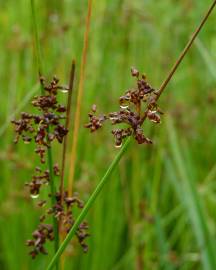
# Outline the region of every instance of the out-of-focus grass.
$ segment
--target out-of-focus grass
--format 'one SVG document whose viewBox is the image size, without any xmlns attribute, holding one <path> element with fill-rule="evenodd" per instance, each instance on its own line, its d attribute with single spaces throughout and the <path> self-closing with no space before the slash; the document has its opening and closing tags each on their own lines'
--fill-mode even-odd
<svg viewBox="0 0 216 270">
<path fill-rule="evenodd" d="M 200 36 L 199 41 L 190 52 L 161 100 L 161 106 L 169 116 L 168 121 L 166 116 L 161 125 L 153 128 L 146 127 L 146 134 L 153 138 L 155 144 L 151 147 L 133 144 L 88 216 L 91 236 L 88 240 L 89 248 L 88 254 L 84 255 L 78 245 L 66 251 L 66 260 L 65 269 L 95 270 L 167 269 L 214 269 L 216 224 L 215 202 L 216 119 L 215 115 L 216 97 L 215 76 L 216 44 L 215 31 L 216 13 L 214 12 Z M 118 97 L 134 83 L 129 70 L 132 65 L 146 73 L 151 83 L 158 87 L 199 20 L 211 1 L 182 1 L 178 3 L 170 0 L 156 1 L 101 0 L 94 1 L 90 35 L 90 44 L 86 68 L 86 75 L 81 123 L 87 121 L 86 115 L 92 103 L 98 104 L 99 111 L 115 110 L 118 105 Z M 23 184 L 31 177 L 34 166 L 38 161 L 33 154 L 34 147 L 20 144 L 13 146 L 13 128 L 8 127 L 1 136 L 0 164 L 1 168 L 0 197 L 0 266 L 1 270 L 44 269 L 50 257 L 41 256 L 34 261 L 27 255 L 27 249 L 24 244 L 37 224 L 40 211 L 28 196 Z M 37 68 L 33 53 L 30 3 L 26 0 L 16 1 L 0 1 L 0 83 L 1 87 L 0 128 L 5 127 L 8 120 L 21 105 L 25 105 L 25 110 L 31 110 L 30 106 L 24 102 L 31 92 L 37 80 Z M 44 65 L 48 78 L 57 73 L 63 83 L 67 82 L 70 66 L 71 58 L 75 57 L 79 66 L 82 49 L 87 1 L 37 1 L 37 13 Z M 94 135 L 83 129 L 80 130 L 75 177 L 75 185 L 81 196 L 86 200 L 116 153 L 110 133 L 111 129 L 107 128 Z M 56 148 L 55 161 L 59 161 Z M 62 94 L 62 101 L 66 97 Z"/>
</svg>

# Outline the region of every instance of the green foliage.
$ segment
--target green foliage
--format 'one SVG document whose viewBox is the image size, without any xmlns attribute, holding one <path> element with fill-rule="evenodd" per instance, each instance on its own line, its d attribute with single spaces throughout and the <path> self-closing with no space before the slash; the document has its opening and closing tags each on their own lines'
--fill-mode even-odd
<svg viewBox="0 0 216 270">
<path fill-rule="evenodd" d="M 190 52 L 160 101 L 162 109 L 168 114 L 160 126 L 150 127 L 146 125 L 146 134 L 154 140 L 154 146 L 141 146 L 133 144 L 116 169 L 86 218 L 90 224 L 89 252 L 85 255 L 76 243 L 66 249 L 65 258 L 65 269 L 84 270 L 179 269 L 183 270 L 204 269 L 215 269 L 216 206 L 215 193 L 216 128 L 215 109 L 216 103 L 215 80 L 216 41 L 215 34 L 216 11 L 210 18 L 199 40 Z M 169 0 L 159 1 L 100 0 L 93 2 L 93 11 L 91 24 L 90 43 L 86 68 L 86 76 L 81 120 L 83 124 L 87 121 L 87 113 L 92 103 L 97 103 L 99 112 L 116 109 L 118 97 L 134 84 L 130 76 L 130 67 L 134 66 L 147 74 L 148 79 L 153 86 L 158 87 L 186 42 L 211 1 L 183 1 L 177 2 Z M 24 244 L 38 223 L 40 211 L 24 189 L 24 184 L 30 177 L 37 159 L 33 157 L 33 146 L 13 145 L 13 130 L 8 124 L 11 117 L 21 110 L 31 110 L 28 100 L 40 90 L 37 84 L 37 64 L 33 48 L 32 31 L 32 19 L 30 2 L 26 0 L 17 1 L 9 0 L 0 2 L 0 75 L 1 87 L 0 98 L 2 102 L 0 108 L 0 165 L 1 169 L 0 198 L 0 266 L 1 270 L 45 269 L 52 257 L 53 247 L 48 247 L 50 254 L 32 261 Z M 72 58 L 76 58 L 78 70 L 82 49 L 87 1 L 35 1 L 39 35 L 43 65 L 47 77 L 57 74 L 63 84 L 67 84 L 67 80 Z M 75 177 L 75 188 L 86 202 L 101 177 L 117 153 L 107 127 L 96 134 L 90 134 L 84 129 L 80 130 Z M 59 162 L 59 150 L 57 146 L 53 154 L 53 160 Z M 66 99 L 63 93 L 61 99 Z"/>
</svg>

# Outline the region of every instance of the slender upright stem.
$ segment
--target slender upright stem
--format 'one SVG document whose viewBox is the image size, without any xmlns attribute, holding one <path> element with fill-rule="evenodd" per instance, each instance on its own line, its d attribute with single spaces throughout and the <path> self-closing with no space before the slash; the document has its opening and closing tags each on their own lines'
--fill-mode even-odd
<svg viewBox="0 0 216 270">
<path fill-rule="evenodd" d="M 32 20 L 34 36 L 34 42 L 36 54 L 37 63 L 38 67 L 39 76 L 41 76 L 41 74 L 43 74 L 42 57 L 40 44 L 39 39 L 37 23 L 35 8 L 35 1 L 33 0 L 31 0 L 31 6 L 32 16 Z"/>
<path fill-rule="evenodd" d="M 100 192 L 108 181 L 109 177 L 118 164 L 126 150 L 127 150 L 129 144 L 131 140 L 131 137 L 129 137 L 124 144 L 119 152 L 98 184 L 82 210 L 68 234 L 56 253 L 52 259 L 46 270 L 51 270 L 54 266 L 61 255 L 76 232 L 76 230 L 87 214 Z M 192 38 L 188 43 L 181 54 L 176 63 L 173 67 L 165 80 L 162 84 L 158 92 L 157 98 L 158 100 L 160 96 L 170 81 L 172 77 L 177 69 L 179 65 L 187 53 L 193 42 L 205 23 L 206 22 L 216 3 L 216 0 L 215 0 L 202 21 L 201 25 L 199 26 Z"/>
<path fill-rule="evenodd" d="M 72 63 L 70 73 L 69 85 L 68 92 L 67 106 L 66 113 L 66 121 L 65 125 L 68 131 L 70 131 L 71 108 L 71 105 L 73 89 L 75 74 L 75 60 L 73 60 Z M 62 159 L 61 170 L 60 187 L 60 191 L 61 205 L 63 204 L 64 194 L 64 182 L 65 168 L 66 154 L 68 142 L 68 134 L 67 134 L 64 139 L 63 144 Z M 60 241 L 64 239 L 65 235 L 65 234 L 62 230 L 62 220 L 60 216 L 59 225 L 59 233 Z M 61 260 L 60 269 L 64 269 L 64 263 L 65 259 L 63 255 L 61 258 Z"/>
<path fill-rule="evenodd" d="M 68 130 L 70 130 L 71 109 L 71 104 L 73 88 L 75 75 L 75 60 L 72 61 L 72 62 L 70 74 L 69 88 L 68 93 L 67 107 L 66 114 L 66 123 L 65 125 Z M 61 175 L 60 185 L 61 203 L 63 199 L 64 185 L 64 180 L 65 164 L 66 154 L 68 139 L 68 135 L 66 135 L 65 139 L 64 137 L 63 148 L 62 156 Z"/>
<path fill-rule="evenodd" d="M 90 24 L 91 15 L 92 7 L 92 0 L 88 0 L 88 10 L 86 20 L 86 28 L 84 36 L 84 43 L 81 62 L 80 72 L 80 76 L 78 90 L 77 102 L 76 107 L 74 123 L 73 137 L 71 155 L 70 162 L 70 166 L 68 184 L 68 193 L 70 197 L 72 194 L 73 185 L 75 168 L 77 144 L 78 140 L 78 135 L 80 123 L 81 105 L 83 97 L 83 90 L 84 84 L 85 70 L 87 54 L 89 36 Z"/>
<path fill-rule="evenodd" d="M 33 27 L 34 36 L 34 40 L 36 55 L 38 66 L 39 79 L 42 74 L 43 74 L 43 71 L 42 58 L 40 45 L 38 31 L 36 14 L 35 9 L 35 4 L 34 0 L 31 0 L 32 21 Z M 51 206 L 55 205 L 56 201 L 55 197 L 56 191 L 54 180 L 53 168 L 52 149 L 49 147 L 47 150 L 47 160 L 49 171 L 49 181 L 51 196 Z M 53 220 L 54 240 L 54 251 L 55 253 L 58 249 L 59 245 L 58 224 L 58 223 L 55 217 L 53 215 Z M 44 96 L 45 92 L 42 82 L 41 85 L 41 94 Z M 56 270 L 60 269 L 59 268 L 59 264 L 57 259 L 56 266 Z M 49 133 L 49 127 L 46 132 Z"/>
<path fill-rule="evenodd" d="M 49 181 L 51 197 L 51 207 L 56 204 L 55 193 L 56 195 L 56 190 L 54 180 L 53 167 L 52 150 L 53 149 L 49 148 L 47 150 L 48 159 L 49 177 Z M 53 216 L 53 222 L 54 238 L 55 236 L 54 243 L 54 247 L 55 253 L 58 250 L 59 244 L 58 224 L 58 223 L 55 217 Z M 58 270 L 58 265 L 57 268 Z"/>
</svg>

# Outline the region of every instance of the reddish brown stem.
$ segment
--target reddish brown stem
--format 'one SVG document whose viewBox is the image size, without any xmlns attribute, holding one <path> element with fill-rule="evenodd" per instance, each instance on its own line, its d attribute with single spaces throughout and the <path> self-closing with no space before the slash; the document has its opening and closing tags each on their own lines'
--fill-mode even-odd
<svg viewBox="0 0 216 270">
<path fill-rule="evenodd" d="M 172 78 L 174 74 L 184 58 L 187 53 L 193 44 L 193 43 L 203 27 L 210 15 L 214 8 L 216 4 L 216 0 L 215 0 L 208 10 L 201 22 L 200 24 L 194 32 L 183 50 L 175 63 L 171 69 L 166 79 L 164 80 L 159 89 L 155 94 L 154 102 L 156 102 L 159 98 Z M 141 122 L 141 126 L 142 125 L 146 118 L 149 110 L 149 106 L 151 106 L 151 104 L 148 104 L 148 107 L 145 112 L 140 122 Z"/>
<path fill-rule="evenodd" d="M 82 54 L 81 64 L 80 71 L 80 76 L 78 89 L 77 100 L 74 123 L 73 135 L 72 148 L 71 150 L 70 165 L 68 183 L 68 193 L 70 197 L 72 194 L 73 185 L 75 169 L 76 155 L 77 146 L 78 140 L 78 135 L 80 123 L 81 107 L 83 97 L 83 93 L 85 74 L 85 69 L 87 57 L 87 52 L 89 40 L 90 24 L 92 8 L 92 0 L 88 0 L 88 10 L 86 20 L 86 27 L 84 37 L 84 44 Z"/>
<path fill-rule="evenodd" d="M 71 110 L 71 105 L 73 88 L 75 75 L 75 60 L 73 60 L 72 63 L 70 74 L 69 88 L 68 93 L 67 107 L 66 114 L 66 127 L 69 131 L 70 126 Z M 60 188 L 61 200 L 61 205 L 63 201 L 64 191 L 64 176 L 65 168 L 66 152 L 67 148 L 68 136 L 67 136 L 64 138 L 63 145 L 62 159 L 61 172 Z"/>
<path fill-rule="evenodd" d="M 190 39 L 186 45 L 184 49 L 175 63 L 171 69 L 168 76 L 163 82 L 160 87 L 157 93 L 155 100 L 158 100 L 160 96 L 172 78 L 179 65 L 180 65 L 185 56 L 191 47 L 194 41 L 203 27 L 210 15 L 214 8 L 216 4 L 216 0 L 215 0 L 211 6 L 208 10 L 206 14 L 198 27 L 192 35 Z"/>
</svg>

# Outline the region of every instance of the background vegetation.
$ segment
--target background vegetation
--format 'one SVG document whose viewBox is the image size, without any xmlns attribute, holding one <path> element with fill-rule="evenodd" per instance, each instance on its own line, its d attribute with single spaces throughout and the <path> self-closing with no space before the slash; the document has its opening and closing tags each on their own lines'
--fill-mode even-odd
<svg viewBox="0 0 216 270">
<path fill-rule="evenodd" d="M 76 243 L 68 248 L 65 254 L 65 269 L 83 270 L 200 269 L 216 269 L 216 182 L 216 116 L 215 112 L 216 100 L 216 12 L 214 12 L 192 49 L 186 58 L 160 101 L 162 108 L 166 113 L 160 126 L 151 127 L 146 124 L 146 134 L 155 141 L 153 146 L 140 146 L 133 142 L 120 164 L 88 215 L 87 219 L 90 224 L 89 252 L 85 255 Z M 180 1 L 168 0 L 155 1 L 151 0 L 102 0 L 93 1 L 93 5 L 82 109 L 82 126 L 87 120 L 87 113 L 92 104 L 96 103 L 100 112 L 115 111 L 118 106 L 118 97 L 135 83 L 130 75 L 130 67 L 134 66 L 145 73 L 153 86 L 158 87 L 212 1 L 184 0 Z M 41 256 L 32 262 L 25 243 L 38 223 L 38 218 L 41 211 L 25 190 L 24 183 L 30 179 L 35 165 L 38 161 L 33 154 L 34 145 L 26 147 L 22 142 L 14 146 L 13 141 L 14 133 L 9 123 L 18 111 L 31 111 L 30 98 L 40 92 L 37 82 L 37 67 L 32 42 L 32 19 L 29 0 L 8 0 L 0 2 L 0 102 L 0 236 L 0 270 L 45 269 L 52 255 L 52 248 L 49 256 Z M 46 77 L 50 78 L 56 73 L 63 84 L 67 84 L 71 60 L 75 57 L 77 64 L 77 73 L 73 104 L 74 111 L 87 8 L 87 1 L 71 0 L 36 1 L 36 9 Z M 117 152 L 110 131 L 110 127 L 106 127 L 97 134 L 91 134 L 83 128 L 80 129 L 75 176 L 75 188 L 84 200 L 87 199 Z M 58 146 L 56 146 L 54 160 L 60 163 Z M 61 99 L 65 100 L 65 95 L 61 93 Z M 68 158 L 71 153 L 68 147 Z"/>
</svg>

